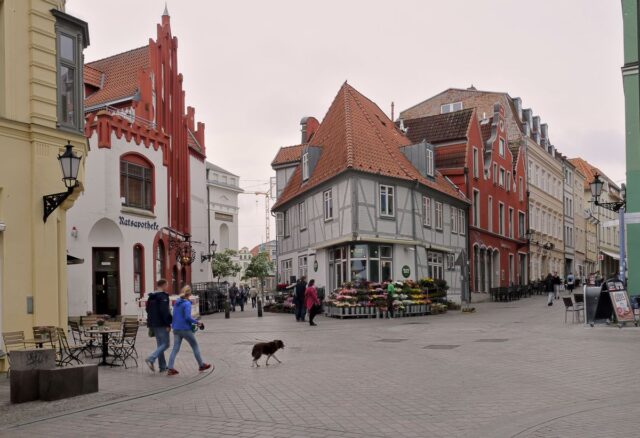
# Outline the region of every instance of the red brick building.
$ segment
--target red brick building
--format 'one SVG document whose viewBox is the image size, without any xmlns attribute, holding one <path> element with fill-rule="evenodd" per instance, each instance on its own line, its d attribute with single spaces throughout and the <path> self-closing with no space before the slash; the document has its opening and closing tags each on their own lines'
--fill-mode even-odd
<svg viewBox="0 0 640 438">
<path fill-rule="evenodd" d="M 401 120 L 407 135 L 414 142 L 425 140 L 435 146 L 436 168 L 453 182 L 472 202 L 472 209 L 468 219 L 469 238 L 471 290 L 478 292 L 488 292 L 490 288 L 515 284 L 526 284 L 528 277 L 528 243 L 525 237 L 528 228 L 527 195 L 524 154 L 517 148 L 512 151 L 508 146 L 504 107 L 499 103 L 495 103 L 493 115 L 481 120 L 475 108 L 466 109 L 429 116 Z"/>
</svg>

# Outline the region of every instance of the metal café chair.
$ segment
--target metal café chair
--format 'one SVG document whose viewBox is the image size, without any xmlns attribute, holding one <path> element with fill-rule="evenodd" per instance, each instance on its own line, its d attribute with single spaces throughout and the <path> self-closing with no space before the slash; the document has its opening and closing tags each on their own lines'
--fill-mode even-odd
<svg viewBox="0 0 640 438">
<path fill-rule="evenodd" d="M 123 328 L 123 332 L 121 338 L 117 339 L 114 339 L 110 346 L 114 356 L 113 365 L 117 365 L 119 363 L 127 368 L 127 360 L 131 359 L 135 362 L 135 366 L 138 367 L 137 358 L 137 352 L 135 347 L 138 330 L 138 323 L 134 324 L 126 324 Z"/>
<path fill-rule="evenodd" d="M 582 312 L 584 308 L 576 307 L 574 304 L 572 297 L 568 296 L 564 296 L 562 299 L 565 306 L 565 324 L 567 321 L 567 313 L 572 313 L 572 323 L 575 323 L 576 312 L 578 316 L 578 321 L 580 321 L 580 312 Z"/>
<path fill-rule="evenodd" d="M 86 346 L 71 346 L 68 341 L 64 328 L 56 328 L 59 345 L 57 361 L 57 366 L 64 366 L 72 364 L 74 362 L 79 365 L 83 363 L 79 356 L 85 351 Z"/>
</svg>

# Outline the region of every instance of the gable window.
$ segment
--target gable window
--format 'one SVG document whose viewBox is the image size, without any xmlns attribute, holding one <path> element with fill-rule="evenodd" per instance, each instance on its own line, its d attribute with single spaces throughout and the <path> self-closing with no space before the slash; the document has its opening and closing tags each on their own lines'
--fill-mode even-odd
<svg viewBox="0 0 640 438">
<path fill-rule="evenodd" d="M 505 185 L 505 169 L 501 168 L 500 167 L 499 178 L 499 185 L 502 187 L 506 186 Z"/>
<path fill-rule="evenodd" d="M 504 235 L 504 213 L 505 215 L 504 209 L 504 205 L 501 201 L 499 204 L 499 209 L 498 213 L 499 215 L 498 220 L 499 224 L 498 231 L 500 235 Z"/>
<path fill-rule="evenodd" d="M 518 186 L 519 192 L 519 200 L 521 203 L 524 199 L 524 195 L 523 178 L 521 177 L 519 177 L 519 182 Z"/>
<path fill-rule="evenodd" d="M 451 209 L 451 232 L 454 233 L 458 233 L 458 209 L 452 206 Z"/>
<path fill-rule="evenodd" d="M 142 296 L 145 287 L 144 282 L 144 250 L 141 244 L 136 244 L 133 248 L 133 262 L 134 280 L 134 284 L 133 288 L 136 295 Z"/>
<path fill-rule="evenodd" d="M 473 177 L 478 179 L 479 175 L 479 164 L 478 149 L 475 147 L 473 147 L 473 158 L 472 156 L 473 164 Z"/>
<path fill-rule="evenodd" d="M 381 216 L 394 217 L 394 187 L 385 185 L 380 185 L 380 189 L 379 196 L 380 194 L 379 212 Z"/>
<path fill-rule="evenodd" d="M 505 155 L 505 143 L 504 139 L 500 138 L 499 143 L 499 155 L 502 157 L 506 156 Z"/>
<path fill-rule="evenodd" d="M 473 224 L 476 228 L 480 226 L 480 193 L 478 190 L 474 189 L 473 194 L 473 200 L 472 198 L 473 203 L 472 208 L 473 206 Z"/>
<path fill-rule="evenodd" d="M 432 223 L 431 212 L 431 198 L 424 196 L 423 197 L 423 225 L 429 227 L 431 227 Z"/>
<path fill-rule="evenodd" d="M 80 131 L 83 129 L 84 118 L 83 67 L 83 50 L 88 44 L 88 29 L 86 23 L 57 10 L 52 10 L 52 14 L 56 17 L 56 52 L 57 74 L 57 117 L 59 127 Z"/>
<path fill-rule="evenodd" d="M 433 150 L 427 146 L 426 151 L 426 171 L 427 175 L 432 176 L 434 175 L 434 163 Z"/>
<path fill-rule="evenodd" d="M 308 152 L 303 154 L 302 159 L 302 177 L 303 181 L 304 181 L 308 180 L 309 176 L 309 161 Z"/>
<path fill-rule="evenodd" d="M 461 235 L 465 235 L 466 222 L 466 218 L 465 211 L 462 209 L 458 209 L 458 230 Z"/>
<path fill-rule="evenodd" d="M 438 230 L 442 230 L 443 226 L 443 204 L 440 202 L 435 202 L 435 228 Z"/>
<path fill-rule="evenodd" d="M 453 103 L 449 103 L 441 105 L 441 114 L 452 112 L 459 111 L 463 109 L 463 105 L 462 102 L 455 102 Z"/>
<path fill-rule="evenodd" d="M 307 223 L 306 206 L 305 202 L 302 202 L 298 204 L 298 209 L 299 221 L 300 229 L 301 231 L 306 229 L 307 227 Z"/>
<path fill-rule="evenodd" d="M 333 207 L 332 190 L 331 189 L 327 190 L 323 193 L 323 202 L 324 220 L 327 221 L 333 219 Z"/>
<path fill-rule="evenodd" d="M 120 189 L 122 201 L 122 205 L 145 210 L 153 211 L 154 203 L 154 174 L 152 164 L 140 155 L 132 154 L 121 156 L 120 165 Z"/>
</svg>

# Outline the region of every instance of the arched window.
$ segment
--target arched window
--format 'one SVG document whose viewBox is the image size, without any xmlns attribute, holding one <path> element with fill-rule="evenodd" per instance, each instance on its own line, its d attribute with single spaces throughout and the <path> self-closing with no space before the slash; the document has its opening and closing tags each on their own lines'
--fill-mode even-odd
<svg viewBox="0 0 640 438">
<path fill-rule="evenodd" d="M 133 248 L 133 260 L 134 282 L 134 293 L 135 293 L 142 297 L 145 289 L 144 266 L 144 247 L 140 244 L 136 244 Z"/>
<path fill-rule="evenodd" d="M 225 224 L 221 224 L 220 227 L 220 240 L 219 247 L 221 250 L 228 249 L 230 244 L 230 238 L 229 227 Z"/>
<path fill-rule="evenodd" d="M 136 154 L 126 154 L 121 157 L 120 162 L 120 176 L 122 205 L 130 207 L 153 211 L 154 205 L 154 171 L 153 166 L 147 159 L 140 155 Z"/>
<path fill-rule="evenodd" d="M 155 260 L 155 280 L 157 281 L 164 278 L 166 254 L 164 244 L 162 241 L 158 241 L 156 249 Z"/>
</svg>

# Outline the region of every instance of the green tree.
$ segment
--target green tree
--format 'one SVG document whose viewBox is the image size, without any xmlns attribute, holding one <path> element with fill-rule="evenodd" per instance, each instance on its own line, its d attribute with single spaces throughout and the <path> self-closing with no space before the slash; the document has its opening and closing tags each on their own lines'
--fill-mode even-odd
<svg viewBox="0 0 640 438">
<path fill-rule="evenodd" d="M 243 277 L 247 279 L 256 278 L 259 280 L 261 293 L 264 292 L 264 279 L 270 275 L 271 267 L 271 261 L 269 255 L 265 251 L 253 256 L 248 266 L 245 271 L 245 276 Z"/>
<path fill-rule="evenodd" d="M 234 276 L 241 271 L 241 267 L 233 261 L 233 257 L 236 255 L 236 251 L 229 249 L 225 249 L 224 251 L 218 252 L 212 257 L 211 266 L 213 277 L 218 279 L 219 284 L 221 278 Z"/>
</svg>

